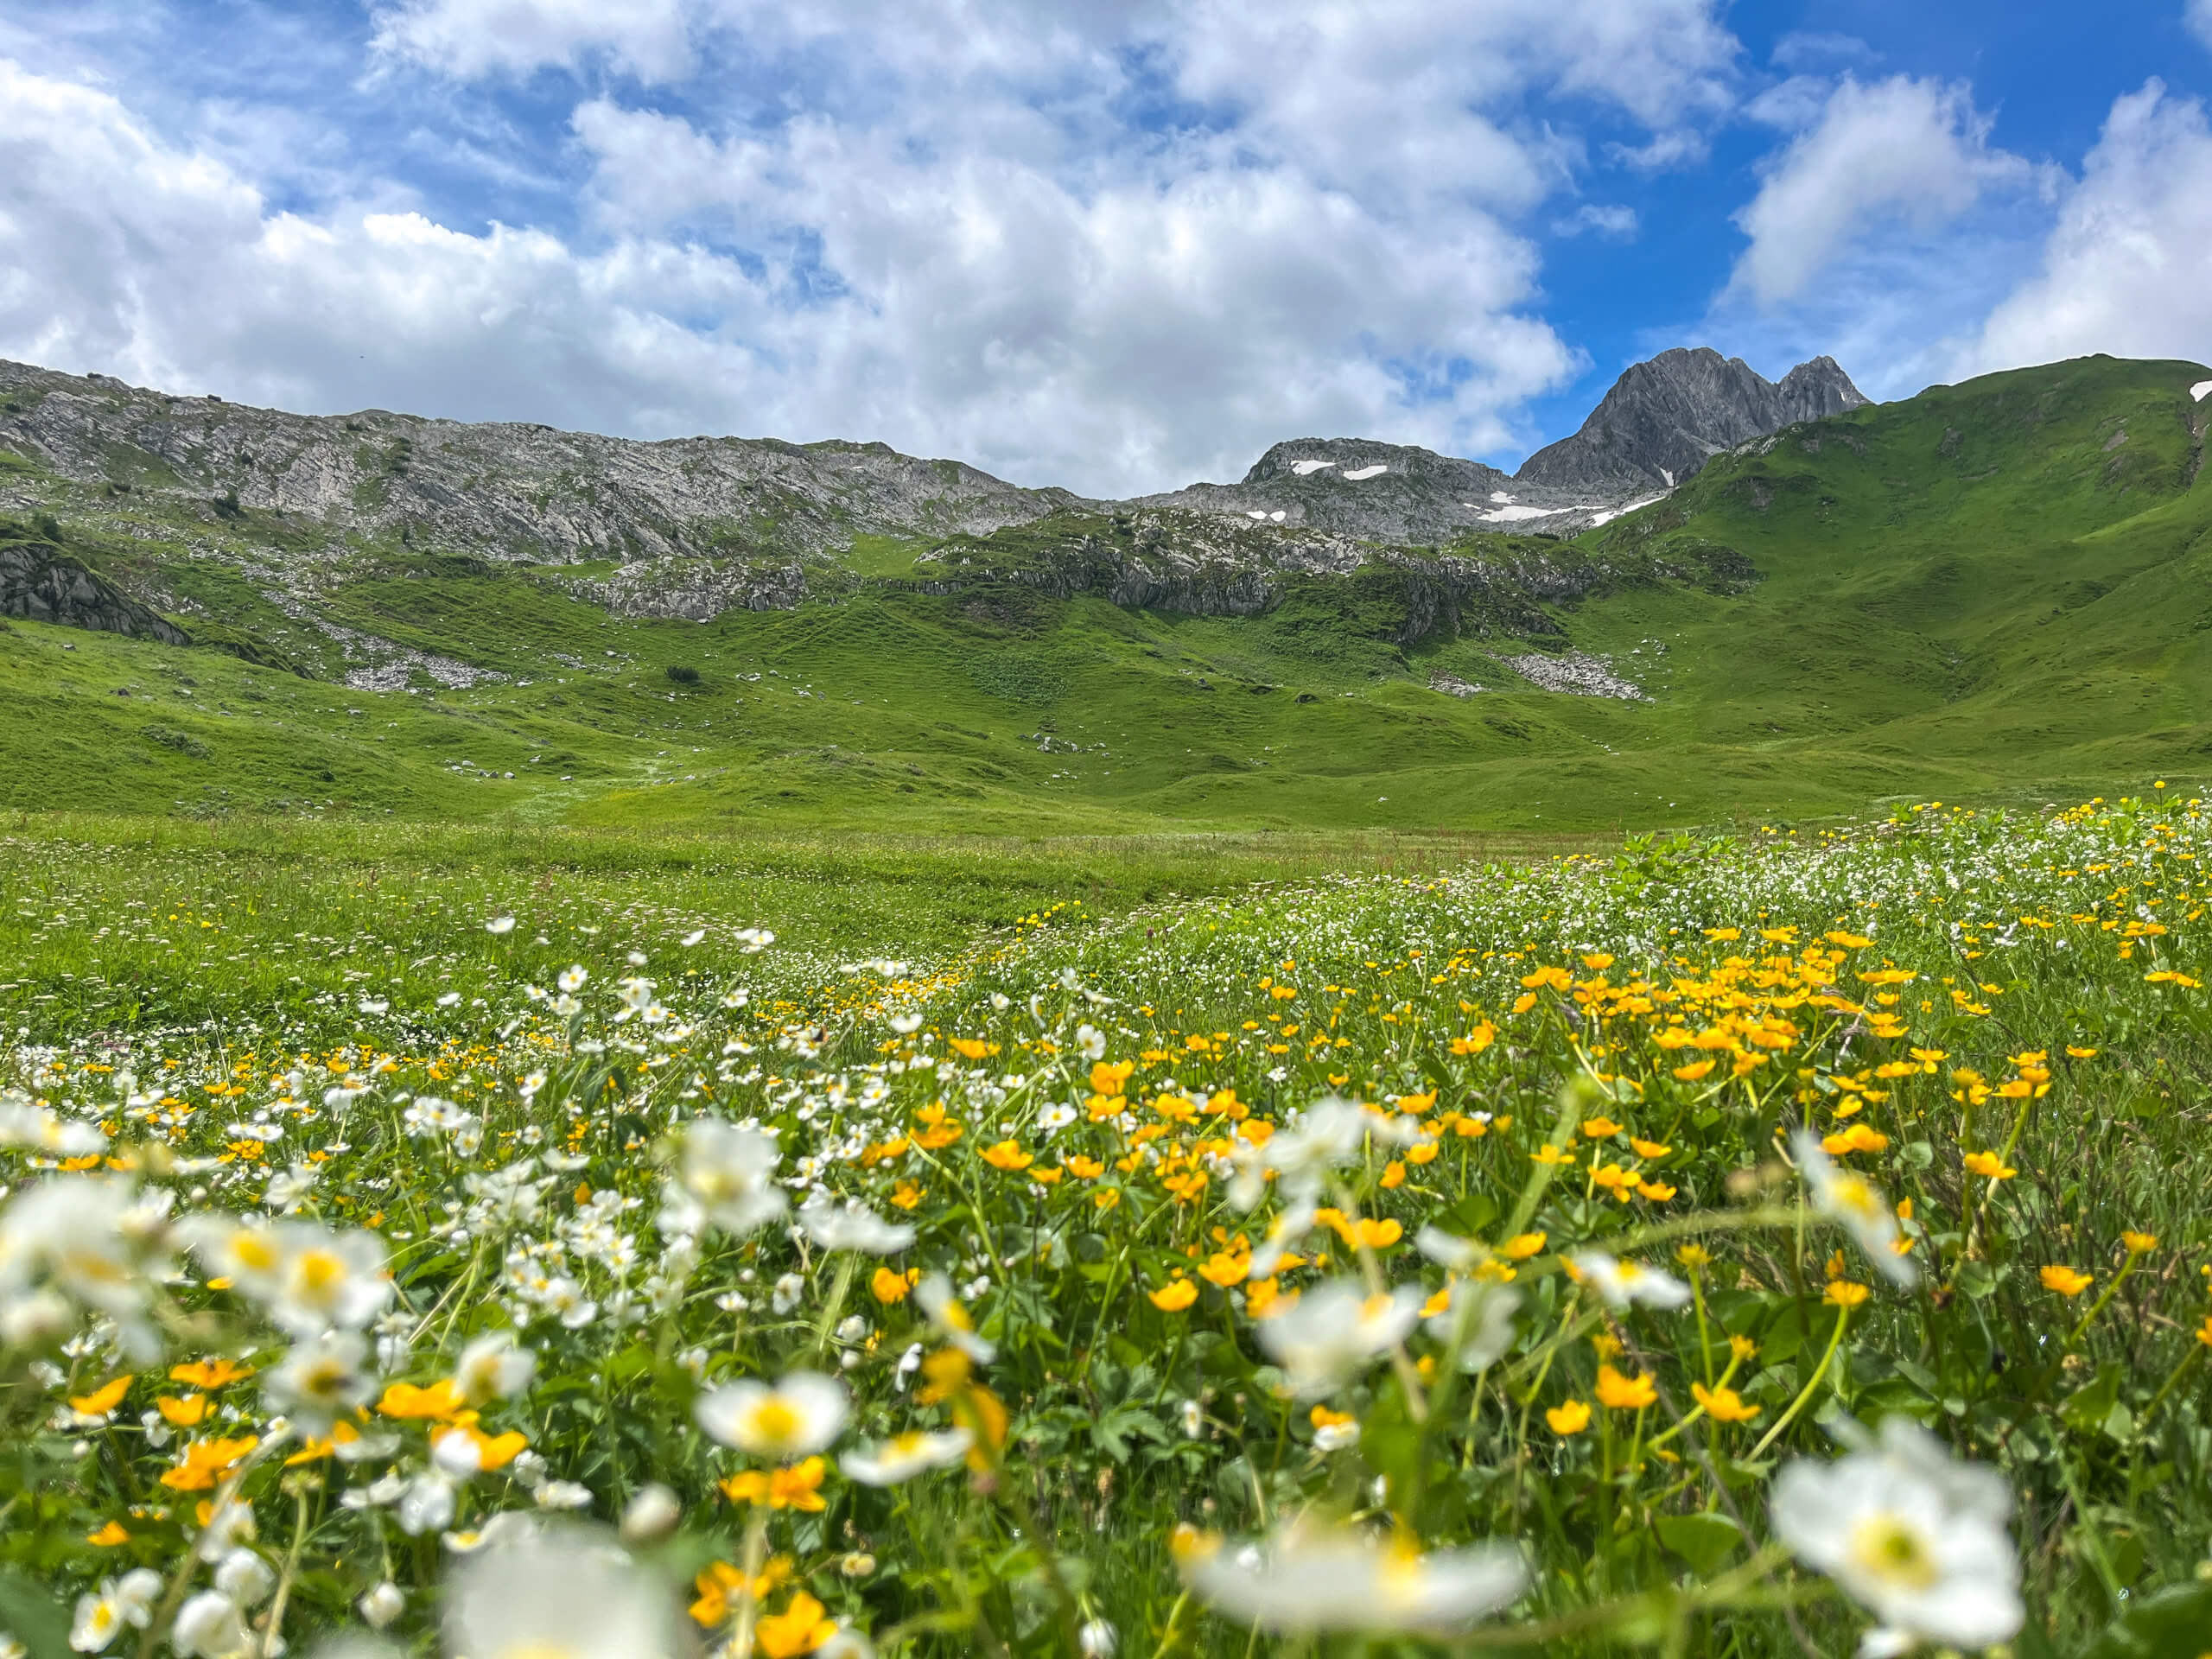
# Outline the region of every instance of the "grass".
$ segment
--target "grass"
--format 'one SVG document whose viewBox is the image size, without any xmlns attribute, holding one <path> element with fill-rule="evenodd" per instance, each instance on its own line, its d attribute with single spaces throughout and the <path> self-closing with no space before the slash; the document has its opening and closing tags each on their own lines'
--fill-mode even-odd
<svg viewBox="0 0 2212 1659">
<path fill-rule="evenodd" d="M 10 1106 L 18 1205 L 93 1203 L 111 1179 L 173 1192 L 177 1208 L 363 1230 L 385 1262 L 382 1346 L 340 1361 L 333 1385 L 375 1408 L 335 1460 L 312 1411 L 283 1393 L 293 1281 L 238 1274 L 226 1245 L 181 1259 L 136 1231 L 84 1236 L 111 1269 L 41 1253 L 27 1234 L 8 1295 L 96 1294 L 108 1321 L 61 1346 L 73 1315 L 12 1351 L 1 1497 L 10 1624 L 41 1659 L 66 1652 L 61 1608 L 140 1566 L 156 1576 L 141 1605 L 279 1623 L 293 1644 L 356 1621 L 367 1592 L 394 1585 L 391 1633 L 428 1641 L 442 1601 L 492 1597 L 507 1629 L 580 1569 L 529 1517 L 638 1515 L 664 1484 L 677 1506 L 561 1635 L 581 1652 L 641 1650 L 601 1630 L 632 1604 L 803 1653 L 835 1624 L 884 1652 L 1069 1652 L 1109 1626 L 1126 1650 L 1237 1656 L 1259 1649 L 1253 1621 L 1319 1622 L 1308 1650 L 1396 1654 L 1497 1645 L 1573 1655 L 1840 1652 L 1869 1624 L 1880 1575 L 1819 1568 L 1822 1519 L 1785 1518 L 1770 1501 L 1778 1478 L 1825 1480 L 1847 1420 L 1926 1426 L 1939 1452 L 1994 1473 L 2011 1503 L 1997 1554 L 1927 1569 L 1997 1613 L 1979 1638 L 1908 1598 L 1880 1605 L 1893 1625 L 2044 1656 L 2190 1655 L 2212 1607 L 2197 1571 L 2211 1528 L 2205 867 L 2212 829 L 2200 802 L 2120 799 L 2045 817 L 1905 810 L 1821 836 L 1629 847 L 1418 875 L 1344 873 L 1144 901 L 1134 876 L 1094 907 L 1026 910 L 1014 925 L 957 940 L 1082 866 L 1033 854 L 1005 910 L 944 880 L 943 850 L 868 848 L 844 865 L 770 850 L 761 905 L 865 939 L 923 942 L 911 963 L 824 969 L 781 941 L 753 954 L 732 925 L 767 912 L 700 851 L 702 842 L 550 830 L 534 842 L 476 830 L 411 850 L 397 833 L 316 824 L 259 847 L 241 825 L 21 825 L 17 960 L 94 963 L 149 993 L 136 1009 L 85 1003 L 10 1057 L 39 1098 Z M 878 1258 L 739 1216 L 746 1179 L 698 1125 L 710 1118 L 772 1127 L 784 1173 L 865 1204 L 913 1236 Z M 852 1420 L 762 1455 L 714 1391 L 798 1369 L 836 1376 Z M 1298 1302 L 1397 1286 L 1407 1306 L 1500 1300 L 1343 1349 L 1343 1330 L 1300 1335 Z M 258 1562 L 211 1588 L 190 1548 L 217 1497 L 251 1505 Z M 909 1428 L 966 1431 L 935 1467 L 889 1484 L 838 1459 Z M 1694 1303 L 1612 1306 L 1591 1249 L 1676 1274 Z M 1920 1516 L 1946 1488 L 1922 1466 L 1866 1459 L 1854 1489 Z M 480 1340 L 512 1341 L 535 1368 L 485 1372 L 479 1417 L 439 1389 Z M 1879 1189 L 1858 1234 L 1800 1176 L 1825 1157 Z M 1327 1096 L 1370 1102 L 1332 1159 L 1285 1150 L 1313 1136 Z M 957 1295 L 992 1351 L 963 1356 L 912 1277 Z M 1471 1599 L 1435 1629 L 1395 1593 L 1458 1584 Z M 276 977 L 185 1022 L 200 981 Z M 168 1368 L 212 1354 L 260 1378 L 181 1382 Z M 1986 1507 L 1897 1547 L 1962 1548 Z M 1475 1567 L 1452 1551 L 1505 1542 L 1534 1568 Z M 434 1437 L 476 1447 L 472 1476 L 436 1472 Z M 856 896 L 794 897 L 776 884 L 817 870 Z"/>
<path fill-rule="evenodd" d="M 1540 556 L 1595 585 L 1580 602 L 1546 602 L 1510 575 L 1448 631 L 1401 647 L 1414 578 L 1374 569 L 1344 579 L 1290 577 L 1281 605 L 1258 618 L 1201 617 L 1050 597 L 1014 576 L 1061 556 L 1049 524 L 950 544 L 982 563 L 915 563 L 926 543 L 867 537 L 852 550 L 853 593 L 791 612 L 730 612 L 707 624 L 617 618 L 580 594 L 575 571 L 393 547 L 327 546 L 274 520 L 172 523 L 156 496 L 94 497 L 47 480 L 70 551 L 200 628 L 309 671 L 312 680 L 227 657 L 16 623 L 0 660 L 0 804 L 26 808 L 376 814 L 408 819 L 1059 836 L 1276 829 L 1573 833 L 1835 818 L 1882 800 L 1957 797 L 2026 805 L 2202 775 L 2211 750 L 2212 635 L 2203 600 L 2212 496 L 2196 477 L 2202 414 L 2185 396 L 2193 365 L 2093 359 L 1942 388 L 1787 434 L 1768 454 L 1720 458 L 1670 499 L 1565 544 L 1478 537 L 1459 550 L 1507 572 Z M 1565 646 L 1606 654 L 1652 701 L 1625 702 L 1533 690 L 1503 659 Z M 504 677 L 456 689 L 399 663 L 406 690 L 361 690 L 337 683 L 402 646 Z M 1428 689 L 1438 671 L 1492 689 L 1462 701 Z M 899 585 L 920 569 L 966 584 L 950 594 Z M 148 741 L 149 723 L 187 735 L 205 752 Z M 285 599 L 276 569 L 315 571 Z M 697 668 L 696 688 L 671 684 L 669 666 Z M 359 635 L 348 648 L 315 619 Z"/>
</svg>

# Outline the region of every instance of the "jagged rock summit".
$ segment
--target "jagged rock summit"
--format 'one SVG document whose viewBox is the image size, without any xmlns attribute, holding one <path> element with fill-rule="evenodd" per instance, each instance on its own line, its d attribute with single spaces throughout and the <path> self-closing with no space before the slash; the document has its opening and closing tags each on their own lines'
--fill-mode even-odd
<svg viewBox="0 0 2212 1659">
<path fill-rule="evenodd" d="M 1578 432 L 1530 455 L 1513 479 L 1517 486 L 1593 493 L 1672 490 L 1717 454 L 1789 425 L 1847 411 L 1868 403 L 1833 358 L 1821 356 L 1790 370 L 1777 385 L 1738 359 L 1700 346 L 1668 350 L 1625 371 Z"/>
</svg>

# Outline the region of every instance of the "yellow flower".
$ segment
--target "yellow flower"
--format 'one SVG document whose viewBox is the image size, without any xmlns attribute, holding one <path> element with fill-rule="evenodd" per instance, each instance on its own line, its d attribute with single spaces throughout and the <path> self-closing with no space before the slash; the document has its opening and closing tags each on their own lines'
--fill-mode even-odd
<svg viewBox="0 0 2212 1659">
<path fill-rule="evenodd" d="M 398 1381 L 390 1384 L 376 1408 L 379 1414 L 398 1419 L 452 1420 L 466 1405 L 456 1382 L 452 1378 L 442 1378 L 425 1387 Z"/>
<path fill-rule="evenodd" d="M 1757 1343 L 1750 1338 L 1741 1335 L 1732 1335 L 1729 1340 L 1732 1356 L 1739 1363 L 1747 1362 L 1756 1357 L 1758 1351 Z"/>
<path fill-rule="evenodd" d="M 2040 1270 L 2040 1279 L 2045 1287 L 2069 1299 L 2077 1295 L 2093 1282 L 2094 1275 L 2083 1273 L 2063 1264 L 2044 1265 Z"/>
<path fill-rule="evenodd" d="M 1541 1253 L 1548 1243 L 1548 1234 L 1542 1230 L 1516 1235 L 1504 1242 L 1501 1249 L 1503 1255 L 1514 1261 L 1525 1261 Z"/>
<path fill-rule="evenodd" d="M 910 1269 L 902 1274 L 887 1267 L 880 1267 L 874 1272 L 870 1282 L 871 1293 L 878 1302 L 888 1306 L 904 1300 L 919 1278 L 919 1268 Z"/>
<path fill-rule="evenodd" d="M 1592 1409 L 1588 1403 L 1570 1398 L 1560 1406 L 1548 1408 L 1545 1414 L 1547 1421 L 1554 1433 L 1563 1437 L 1570 1437 L 1584 1431 L 1591 1421 Z"/>
<path fill-rule="evenodd" d="M 1621 1133 L 1624 1126 L 1601 1116 L 1582 1121 L 1581 1128 L 1585 1138 L 1593 1141 L 1608 1139 Z"/>
<path fill-rule="evenodd" d="M 1697 1243 L 1685 1243 L 1678 1247 L 1675 1254 L 1677 1262 L 1687 1269 L 1694 1272 L 1710 1265 L 1712 1258 L 1708 1250 Z"/>
<path fill-rule="evenodd" d="M 1841 1308 L 1852 1308 L 1864 1304 L 1871 1296 L 1871 1290 L 1866 1285 L 1839 1278 L 1829 1281 L 1823 1297 L 1824 1303 Z"/>
<path fill-rule="evenodd" d="M 1694 1082 L 1701 1080 L 1714 1069 L 1716 1061 L 1709 1058 L 1673 1068 L 1672 1074 L 1676 1079 L 1686 1082 Z"/>
<path fill-rule="evenodd" d="M 1227 1288 L 1243 1282 L 1248 1275 L 1251 1260 L 1248 1255 L 1217 1251 L 1198 1268 L 1199 1275 L 1217 1287 Z"/>
<path fill-rule="evenodd" d="M 1637 1156 L 1647 1160 L 1655 1160 L 1666 1155 L 1672 1151 L 1672 1146 L 1631 1136 L 1630 1143 Z"/>
<path fill-rule="evenodd" d="M 214 1439 L 200 1440 L 187 1446 L 182 1461 L 160 1477 L 162 1484 L 181 1491 L 208 1491 L 214 1487 L 239 1460 L 252 1452 L 259 1444 L 257 1437 L 249 1435 L 235 1439 Z"/>
<path fill-rule="evenodd" d="M 2100 1051 L 2096 1048 L 2068 1045 L 2065 1051 L 2069 1057 L 2078 1060 L 2083 1060 L 2094 1058 Z"/>
<path fill-rule="evenodd" d="M 2012 1179 L 2018 1173 L 2015 1168 L 2004 1165 L 1996 1154 L 1987 1151 L 1978 1151 L 1965 1154 L 1963 1161 L 1965 1167 L 1969 1173 L 1987 1178 L 1994 1181 Z"/>
<path fill-rule="evenodd" d="M 118 1521 L 110 1520 L 98 1530 L 86 1535 L 86 1542 L 101 1548 L 113 1548 L 126 1542 L 131 1535 Z"/>
<path fill-rule="evenodd" d="M 1863 1123 L 1852 1123 L 1843 1131 L 1827 1135 L 1823 1139 L 1822 1148 L 1833 1156 L 1859 1151 L 1878 1153 L 1886 1149 L 1890 1141 L 1886 1135 Z"/>
<path fill-rule="evenodd" d="M 1761 1415 L 1764 1408 L 1746 1404 L 1734 1389 L 1724 1386 L 1708 1389 L 1701 1383 L 1693 1382 L 1690 1391 L 1695 1400 L 1714 1421 L 1726 1423 L 1748 1422 Z"/>
<path fill-rule="evenodd" d="M 169 1371 L 170 1380 L 185 1383 L 203 1390 L 217 1390 L 233 1382 L 251 1377 L 255 1373 L 253 1368 L 242 1365 L 226 1358 L 219 1357 L 175 1365 Z"/>
<path fill-rule="evenodd" d="M 757 1645 L 766 1659 L 793 1659 L 813 1652 L 837 1633 L 837 1623 L 827 1617 L 823 1605 L 803 1590 L 797 1590 L 783 1613 L 761 1617 L 754 1631 Z"/>
<path fill-rule="evenodd" d="M 1176 1278 L 1160 1288 L 1148 1293 L 1149 1299 L 1156 1307 L 1169 1313 L 1180 1312 L 1191 1306 L 1196 1300 L 1198 1294 L 1195 1281 L 1184 1278 Z"/>
<path fill-rule="evenodd" d="M 985 1161 L 1003 1171 L 1016 1172 L 1025 1169 L 1033 1161 L 1033 1156 L 1022 1151 L 1016 1141 L 1008 1139 L 987 1148 L 982 1154 Z"/>
<path fill-rule="evenodd" d="M 1666 1202 L 1676 1196 L 1677 1188 L 1666 1183 L 1645 1180 L 1638 1182 L 1636 1190 L 1639 1195 L 1652 1202 Z"/>
<path fill-rule="evenodd" d="M 921 1188 L 913 1181 L 904 1180 L 898 1182 L 889 1200 L 894 1206 L 906 1211 L 911 1211 L 918 1206 L 923 1195 Z"/>
<path fill-rule="evenodd" d="M 2158 1236 L 2130 1230 L 2123 1231 L 2122 1241 L 2127 1251 L 2133 1255 L 2146 1254 L 2156 1249 L 2158 1243 Z"/>
<path fill-rule="evenodd" d="M 999 1045 L 973 1039 L 955 1038 L 949 1039 L 949 1046 L 963 1057 L 972 1061 L 981 1060 L 999 1052 Z"/>
<path fill-rule="evenodd" d="M 112 1411 L 121 1402 L 134 1378 L 130 1375 L 125 1374 L 111 1380 L 86 1395 L 70 1397 L 69 1403 L 73 1410 L 86 1416 L 100 1416 Z"/>
<path fill-rule="evenodd" d="M 1641 1409 L 1656 1402 L 1656 1383 L 1649 1375 L 1625 1376 L 1609 1364 L 1599 1367 L 1595 1390 L 1599 1402 L 1611 1409 Z"/>
<path fill-rule="evenodd" d="M 824 1458 L 811 1456 L 797 1465 L 766 1471 L 747 1471 L 719 1482 L 720 1490 L 733 1502 L 774 1510 L 792 1509 L 807 1512 L 820 1512 L 827 1506 L 819 1491 L 826 1468 Z"/>
<path fill-rule="evenodd" d="M 472 1422 L 443 1427 L 432 1433 L 433 1446 L 456 1436 L 472 1442 L 477 1452 L 479 1470 L 495 1471 L 505 1467 L 528 1446 L 527 1437 L 518 1431 L 512 1431 L 495 1436 L 486 1435 Z"/>
<path fill-rule="evenodd" d="M 162 1418 L 170 1425 L 180 1427 L 196 1427 L 205 1416 L 208 1402 L 208 1396 L 196 1394 L 181 1397 L 163 1395 L 156 1398 L 156 1406 Z"/>
</svg>

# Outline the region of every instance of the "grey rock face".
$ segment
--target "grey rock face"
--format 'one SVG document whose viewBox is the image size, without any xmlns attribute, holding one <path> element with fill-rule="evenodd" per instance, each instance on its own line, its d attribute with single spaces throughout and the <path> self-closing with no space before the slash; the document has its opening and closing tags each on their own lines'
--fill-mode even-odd
<svg viewBox="0 0 2212 1659">
<path fill-rule="evenodd" d="M 649 443 L 522 423 L 462 423 L 371 410 L 347 416 L 307 416 L 134 388 L 106 377 L 78 377 L 0 362 L 0 442 L 68 477 L 321 522 L 336 530 L 409 536 L 417 545 L 555 563 L 639 556 L 810 554 L 849 547 L 856 534 L 942 535 L 1027 522 L 1075 499 L 1065 490 L 1025 490 L 956 461 L 918 460 L 878 444 L 702 437 Z"/>
<path fill-rule="evenodd" d="M 184 632 L 55 550 L 37 543 L 0 546 L 0 614 L 35 621 L 156 639 L 175 646 L 191 644 Z"/>
<path fill-rule="evenodd" d="M 1711 456 L 1796 422 L 1815 419 L 1860 406 L 1867 402 L 1834 359 L 1824 356 L 1793 368 L 1779 385 L 1767 380 L 1738 359 L 1726 359 L 1710 348 L 1675 349 L 1632 366 L 1622 375 L 1578 433 L 1532 454 L 1515 476 L 1516 485 L 1586 492 L 1671 490 L 1696 472 Z"/>
</svg>

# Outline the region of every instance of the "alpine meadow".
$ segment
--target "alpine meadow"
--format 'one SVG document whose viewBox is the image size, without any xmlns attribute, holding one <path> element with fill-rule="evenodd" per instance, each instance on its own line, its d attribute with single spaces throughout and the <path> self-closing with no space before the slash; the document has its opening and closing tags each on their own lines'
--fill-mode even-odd
<svg viewBox="0 0 2212 1659">
<path fill-rule="evenodd" d="M 853 441 L 611 436 L 532 422 L 287 410 L 0 361 L 0 1659 L 1377 1659 L 1493 1652 L 1670 1659 L 2206 1659 L 2212 1613 L 2212 367 L 2158 356 L 2076 355 L 1875 401 L 1827 355 L 1770 378 L 1719 351 L 1675 346 L 1630 366 L 1581 426 L 1508 472 L 1409 442 L 1280 436 L 1236 481 L 1109 499 Z M 618 27 L 522 0 L 499 12 L 512 116 Z M 369 100 L 444 10 L 379 5 Z M 645 43 L 605 70 L 616 87 L 677 74 Z M 596 144 L 620 112 L 602 99 L 544 145 Z M 516 57 L 556 14 L 573 60 Z M 1762 167 L 1762 204 L 1827 128 Z M 330 233 L 272 207 L 270 245 Z M 1840 70 L 1832 99 L 1893 97 Z M 1105 117 L 1069 92 L 1067 133 Z"/>
</svg>

